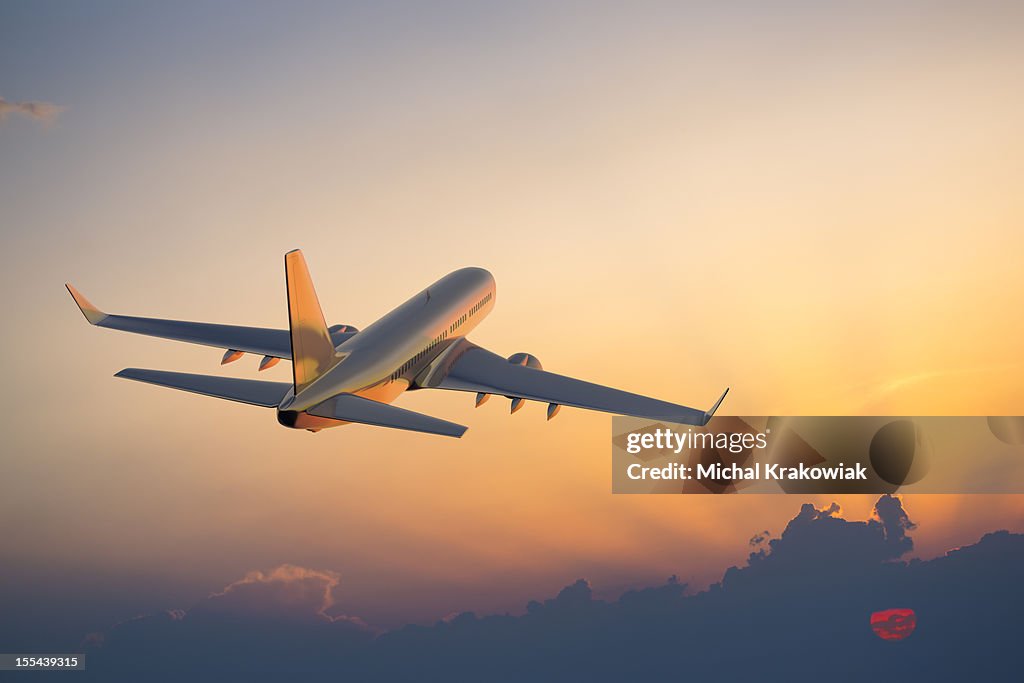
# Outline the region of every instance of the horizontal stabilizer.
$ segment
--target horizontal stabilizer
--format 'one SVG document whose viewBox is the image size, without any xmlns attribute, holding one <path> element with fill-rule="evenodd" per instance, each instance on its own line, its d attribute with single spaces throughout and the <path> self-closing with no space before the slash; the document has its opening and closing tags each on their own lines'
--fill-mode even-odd
<svg viewBox="0 0 1024 683">
<path fill-rule="evenodd" d="M 290 383 L 255 380 L 134 368 L 128 368 L 119 372 L 114 376 L 142 382 L 264 407 L 277 407 L 292 387 Z"/>
<path fill-rule="evenodd" d="M 457 438 L 462 436 L 468 427 L 351 394 L 340 394 L 306 411 L 311 415 L 351 422 L 448 436 Z"/>
</svg>

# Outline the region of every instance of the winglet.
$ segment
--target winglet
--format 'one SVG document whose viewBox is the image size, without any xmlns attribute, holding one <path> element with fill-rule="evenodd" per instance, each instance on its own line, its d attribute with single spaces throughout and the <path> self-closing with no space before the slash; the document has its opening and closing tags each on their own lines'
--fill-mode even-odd
<svg viewBox="0 0 1024 683">
<path fill-rule="evenodd" d="M 91 325 L 96 325 L 106 318 L 107 314 L 102 311 L 95 306 L 70 283 L 66 283 L 66 287 L 87 320 Z"/>
<path fill-rule="evenodd" d="M 728 386 L 723 393 L 711 408 L 707 411 L 704 414 L 702 425 L 706 425 L 710 420 L 721 404 L 725 398 L 729 391 Z"/>
</svg>

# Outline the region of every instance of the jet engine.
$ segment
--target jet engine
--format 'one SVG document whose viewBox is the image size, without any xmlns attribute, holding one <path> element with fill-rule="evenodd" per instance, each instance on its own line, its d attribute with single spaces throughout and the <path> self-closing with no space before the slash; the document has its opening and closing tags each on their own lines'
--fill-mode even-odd
<svg viewBox="0 0 1024 683">
<path fill-rule="evenodd" d="M 328 328 L 332 343 L 336 347 L 355 334 L 359 332 L 359 329 L 354 326 L 345 324 L 335 324 Z"/>
<path fill-rule="evenodd" d="M 520 365 L 537 369 L 543 369 L 540 360 L 533 355 L 521 352 L 519 353 L 515 353 L 508 357 L 508 362 L 518 365 Z"/>
<path fill-rule="evenodd" d="M 541 370 L 542 365 L 538 358 L 528 353 L 521 352 L 510 355 L 507 362 L 514 364 Z M 521 409 L 525 402 L 525 399 L 517 397 L 505 396 L 511 400 L 510 414 L 514 414 Z M 549 407 L 549 420 L 553 416 Z"/>
<path fill-rule="evenodd" d="M 528 353 L 521 352 L 513 354 L 507 358 L 508 362 L 517 365 L 542 370 L 542 365 L 538 358 Z M 525 403 L 525 399 L 519 397 L 505 396 L 511 400 L 510 409 L 510 413 L 513 414 L 520 410 Z M 560 405 L 552 403 L 547 406 L 547 419 L 550 420 L 559 412 Z M 490 394 L 481 392 L 476 394 L 476 407 L 480 406 L 490 398 Z"/>
</svg>

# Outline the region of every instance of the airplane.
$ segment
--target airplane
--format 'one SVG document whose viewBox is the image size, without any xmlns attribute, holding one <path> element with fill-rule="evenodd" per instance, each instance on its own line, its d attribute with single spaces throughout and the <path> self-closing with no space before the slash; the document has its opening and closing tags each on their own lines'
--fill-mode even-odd
<svg viewBox="0 0 1024 683">
<path fill-rule="evenodd" d="M 519 352 L 504 358 L 469 341 L 466 337 L 493 309 L 497 300 L 494 276 L 482 268 L 466 267 L 446 275 L 361 331 L 350 325 L 326 325 L 303 253 L 295 249 L 284 255 L 289 329 L 283 330 L 115 315 L 102 312 L 68 282 L 67 289 L 90 325 L 226 349 L 221 364 L 232 363 L 247 353 L 261 355 L 260 372 L 283 360 L 292 360 L 292 383 L 131 368 L 119 371 L 117 377 L 253 405 L 277 409 L 277 420 L 283 426 L 315 432 L 325 428 L 357 423 L 461 438 L 468 427 L 389 404 L 406 390 L 441 389 L 474 393 L 477 408 L 495 394 L 511 399 L 511 413 L 517 412 L 527 400 L 547 403 L 548 421 L 565 406 L 691 425 L 705 425 L 725 399 L 728 388 L 707 412 L 544 371 L 536 356 Z"/>
</svg>

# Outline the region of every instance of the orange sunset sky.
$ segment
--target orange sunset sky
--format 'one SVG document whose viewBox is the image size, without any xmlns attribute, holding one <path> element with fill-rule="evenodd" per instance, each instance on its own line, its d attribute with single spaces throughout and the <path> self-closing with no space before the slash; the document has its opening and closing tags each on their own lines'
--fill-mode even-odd
<svg viewBox="0 0 1024 683">
<path fill-rule="evenodd" d="M 498 353 L 531 352 L 554 371 L 690 405 L 706 406 L 731 385 L 722 414 L 1021 414 L 1024 398 L 1020 342 L 1024 328 L 1024 105 L 1021 7 L 1007 4 L 786 3 L 779 6 L 581 5 L 318 6 L 298 15 L 285 6 L 201 7 L 26 4 L 0 10 L 0 94 L 7 103 L 44 101 L 60 108 L 41 117 L 9 106 L 0 123 L 1 290 L 4 296 L 0 477 L 0 560 L 12 573 L 53 576 L 65 571 L 146 586 L 175 581 L 182 601 L 217 589 L 249 571 L 286 563 L 340 572 L 339 605 L 377 625 L 428 621 L 457 610 L 513 611 L 583 575 L 605 595 L 674 575 L 702 587 L 745 558 L 745 540 L 765 529 L 777 534 L 807 498 L 786 496 L 687 497 L 610 495 L 610 416 L 565 408 L 550 424 L 536 403 L 511 416 L 502 398 L 474 410 L 472 395 L 418 391 L 397 404 L 470 426 L 461 441 L 354 425 L 313 435 L 280 428 L 271 411 L 116 380 L 113 372 L 135 366 L 256 378 L 255 357 L 221 369 L 218 350 L 90 329 L 62 287 L 70 280 L 98 306 L 117 313 L 276 327 L 286 326 L 282 256 L 292 247 L 304 250 L 329 323 L 368 324 L 440 276 L 468 264 L 490 269 L 497 281 L 497 306 L 471 338 Z M 995 528 L 1024 529 L 1022 496 L 911 496 L 904 503 L 917 528 L 915 555 L 932 557 Z M 870 515 L 874 497 L 838 497 L 849 519 Z M 288 381 L 291 369 L 284 362 L 260 377 Z"/>
</svg>

